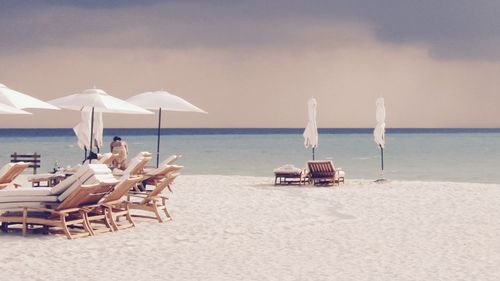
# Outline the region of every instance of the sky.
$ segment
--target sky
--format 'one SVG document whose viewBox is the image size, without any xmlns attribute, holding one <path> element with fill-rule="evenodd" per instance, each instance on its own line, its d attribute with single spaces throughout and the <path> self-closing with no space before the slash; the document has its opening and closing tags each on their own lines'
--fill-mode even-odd
<svg viewBox="0 0 500 281">
<path fill-rule="evenodd" d="M 386 127 L 500 127 L 500 10 L 500 0 L 428 0 L 312 0 L 304 1 L 282 0 L 172 0 L 112 1 L 0 0 L 0 82 L 11 88 L 44 100 L 53 99 L 96 87 L 122 99 L 147 91 L 164 90 L 181 97 L 204 110 L 209 114 L 169 112 L 162 114 L 165 127 L 304 127 L 307 123 L 307 100 L 314 96 L 318 103 L 317 123 L 319 127 L 347 128 L 352 127 L 371 127 L 375 125 L 375 99 L 384 96 L 387 113 Z M 67 110 L 54 111 L 31 109 L 32 115 L 1 115 L 2 127 L 73 127 L 79 120 L 79 113 Z M 154 127 L 156 123 L 154 116 L 104 114 L 104 127 Z"/>
</svg>

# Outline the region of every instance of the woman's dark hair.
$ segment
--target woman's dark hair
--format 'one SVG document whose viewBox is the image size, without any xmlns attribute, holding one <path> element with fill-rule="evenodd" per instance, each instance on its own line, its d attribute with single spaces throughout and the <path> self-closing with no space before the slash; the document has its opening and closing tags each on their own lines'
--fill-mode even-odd
<svg viewBox="0 0 500 281">
<path fill-rule="evenodd" d="M 121 137 L 117 136 L 116 135 L 113 139 L 113 141 L 121 140 Z"/>
</svg>

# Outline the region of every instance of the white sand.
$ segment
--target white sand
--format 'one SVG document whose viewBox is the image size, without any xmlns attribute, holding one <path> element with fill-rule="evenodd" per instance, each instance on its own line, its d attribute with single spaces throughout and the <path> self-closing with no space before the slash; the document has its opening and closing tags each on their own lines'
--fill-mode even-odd
<svg viewBox="0 0 500 281">
<path fill-rule="evenodd" d="M 273 178 L 213 176 L 183 176 L 176 181 L 170 204 L 174 221 L 161 224 L 151 221 L 139 221 L 136 228 L 71 241 L 59 235 L 29 235 L 26 239 L 15 233 L 0 234 L 0 265 L 2 280 L 301 280 L 500 280 L 500 186 L 480 184 L 405 182 L 392 181 L 386 184 L 377 184 L 366 181 L 349 181 L 341 187 L 273 187 Z"/>
</svg>

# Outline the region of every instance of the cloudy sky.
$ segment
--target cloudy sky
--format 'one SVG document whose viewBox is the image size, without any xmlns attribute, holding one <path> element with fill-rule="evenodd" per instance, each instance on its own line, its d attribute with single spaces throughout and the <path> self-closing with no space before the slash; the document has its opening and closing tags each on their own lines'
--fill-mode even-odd
<svg viewBox="0 0 500 281">
<path fill-rule="evenodd" d="M 419 0 L 312 0 L 304 1 L 282 0 L 241 0 L 101 1 L 97 0 L 61 1 L 52 0 L 26 1 L 0 0 L 0 82 L 16 90 L 47 100 L 96 87 L 123 99 L 145 91 L 165 89 L 208 111 L 208 115 L 189 113 L 166 113 L 167 127 L 304 127 L 307 119 L 306 103 L 308 98 L 315 97 L 318 102 L 318 126 L 323 127 L 371 127 L 375 125 L 375 98 L 382 96 L 386 102 L 388 127 L 500 127 L 500 0 Z M 79 114 L 68 110 L 56 111 L 32 110 L 33 116 L 2 115 L 2 127 L 71 127 L 78 122 Z M 153 116 L 122 116 L 107 114 L 105 118 L 105 127 L 153 127 L 155 123 Z"/>
</svg>

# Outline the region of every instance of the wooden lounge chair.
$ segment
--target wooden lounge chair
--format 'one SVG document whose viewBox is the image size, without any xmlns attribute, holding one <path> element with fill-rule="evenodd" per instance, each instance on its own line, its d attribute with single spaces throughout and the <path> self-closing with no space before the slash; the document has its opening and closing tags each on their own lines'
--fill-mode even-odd
<svg viewBox="0 0 500 281">
<path fill-rule="evenodd" d="M 99 163 L 104 164 L 108 166 L 111 166 L 114 160 L 119 157 L 119 154 L 115 153 L 105 153 L 101 155 L 98 155 L 98 159 L 97 159 Z"/>
<path fill-rule="evenodd" d="M 78 168 L 73 175 L 67 178 L 52 188 L 46 188 L 42 187 L 34 188 L 25 188 L 6 190 L 0 191 L 0 212 L 3 212 L 0 216 L 3 231 L 8 231 L 9 225 L 21 224 L 23 233 L 25 236 L 28 225 L 33 226 L 42 225 L 44 231 L 48 231 L 49 227 L 60 227 L 69 238 L 85 235 L 92 235 L 93 233 L 89 230 L 84 211 L 80 207 L 84 205 L 96 204 L 101 197 L 112 190 L 113 186 L 118 182 L 111 173 L 111 170 L 102 164 L 87 164 Z M 83 229 L 83 233 L 71 232 L 67 226 L 78 226 Z"/>
<path fill-rule="evenodd" d="M 151 157 L 134 157 L 129 163 L 129 164 L 125 170 L 113 169 L 113 174 L 118 177 L 124 176 L 128 177 L 131 176 L 140 175 L 144 173 L 144 169 L 147 164 L 151 159 Z"/>
<path fill-rule="evenodd" d="M 149 170 L 142 175 L 143 179 L 142 180 L 142 191 L 147 191 L 146 187 L 149 186 L 156 186 L 160 181 L 164 179 L 170 174 L 177 172 L 183 168 L 183 166 L 175 165 L 160 165 L 159 167 L 151 170 Z M 173 192 L 170 186 L 167 186 L 170 192 Z"/>
<path fill-rule="evenodd" d="M 146 216 L 137 214 L 132 214 L 133 217 L 151 218 L 156 219 L 160 222 L 164 222 L 160 215 L 159 211 L 163 210 L 170 221 L 171 217 L 167 209 L 166 204 L 168 197 L 161 195 L 162 191 L 170 185 L 171 185 L 179 173 L 171 173 L 164 179 L 159 182 L 151 192 L 131 193 L 127 194 L 127 201 L 129 201 L 129 205 L 130 209 L 140 210 L 154 213 L 156 215 L 154 217 L 150 216 Z M 139 201 L 133 201 L 135 200 L 139 199 Z"/>
<path fill-rule="evenodd" d="M 9 224 L 22 224 L 22 233 L 25 237 L 29 225 L 34 226 L 39 225 L 43 227 L 46 232 L 49 227 L 61 228 L 68 239 L 85 236 L 89 236 L 94 234 L 87 221 L 86 212 L 82 207 L 95 204 L 113 189 L 115 183 L 98 183 L 90 185 L 80 185 L 76 188 L 55 208 L 31 207 L 21 206 L 18 208 L 22 211 L 8 211 L 0 215 L 0 220 L 3 230 L 6 232 Z"/>
<path fill-rule="evenodd" d="M 14 179 L 22 173 L 30 164 L 31 163 L 21 162 L 18 162 L 14 163 L 8 163 L 3 166 L 0 170 L 0 189 L 2 189 L 13 183 Z M 17 184 L 14 184 L 16 186 L 17 188 Z"/>
<path fill-rule="evenodd" d="M 87 215 L 87 219 L 93 232 L 101 232 L 114 231 L 135 226 L 129 211 L 128 202 L 124 200 L 125 195 L 130 191 L 132 187 L 136 185 L 142 178 L 141 176 L 135 176 L 133 177 L 121 179 L 112 192 L 107 195 L 99 204 L 86 207 Z M 96 228 L 91 224 L 94 222 L 104 224 L 106 227 Z M 119 218 L 124 217 L 127 221 L 123 223 L 119 223 Z M 112 227 L 108 227 L 109 223 Z"/>
<path fill-rule="evenodd" d="M 339 184 L 340 180 L 337 174 L 337 171 L 332 161 L 326 160 L 317 160 L 315 161 L 308 161 L 307 164 L 309 172 L 308 175 L 309 181 L 315 185 L 334 185 L 335 183 Z M 342 180 L 343 182 L 343 177 Z"/>
<path fill-rule="evenodd" d="M 162 162 L 157 166 L 159 167 L 165 165 L 171 165 L 176 161 L 182 157 L 181 155 L 171 155 L 168 157 Z"/>
</svg>

